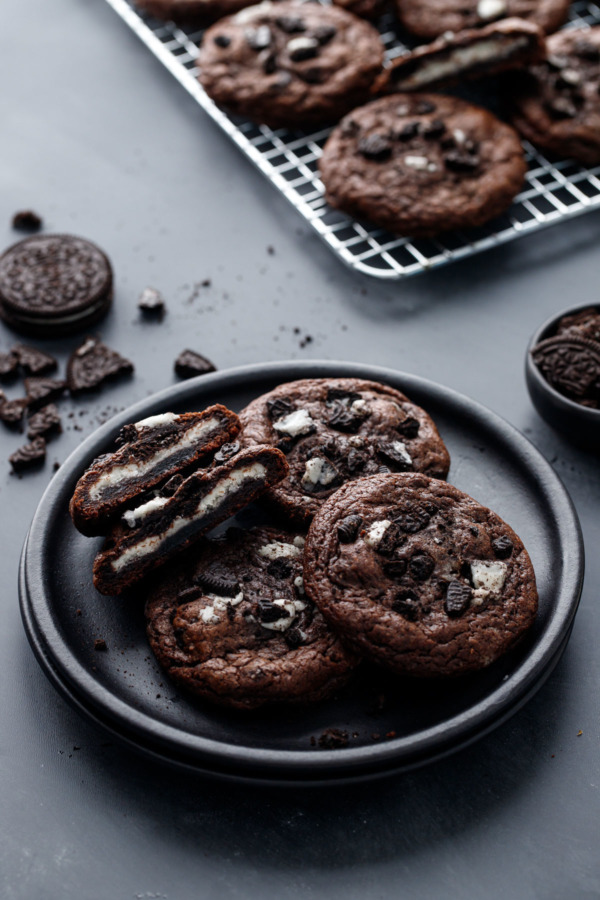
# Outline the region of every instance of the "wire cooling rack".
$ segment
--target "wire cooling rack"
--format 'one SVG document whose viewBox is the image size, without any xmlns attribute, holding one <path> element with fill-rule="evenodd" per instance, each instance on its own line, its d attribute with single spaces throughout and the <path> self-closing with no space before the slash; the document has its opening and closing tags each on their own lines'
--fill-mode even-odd
<svg viewBox="0 0 600 900">
<path fill-rule="evenodd" d="M 330 129 L 324 129 L 310 134 L 272 129 L 229 116 L 214 105 L 197 80 L 196 65 L 202 30 L 185 30 L 170 23 L 160 22 L 140 12 L 127 0 L 106 0 L 211 117 L 294 206 L 342 261 L 355 270 L 378 278 L 398 279 L 472 255 L 555 223 L 600 207 L 600 166 L 588 170 L 568 160 L 551 162 L 528 143 L 524 142 L 528 168 L 525 186 L 505 214 L 480 228 L 447 233 L 435 239 L 415 239 L 400 237 L 369 223 L 355 220 L 329 206 L 324 199 L 324 189 L 318 173 L 318 160 Z M 583 27 L 600 24 L 600 7 L 586 0 L 579 0 L 571 5 L 568 27 Z M 393 29 L 393 20 L 383 18 L 380 28 L 388 59 L 396 57 L 406 49 Z"/>
</svg>

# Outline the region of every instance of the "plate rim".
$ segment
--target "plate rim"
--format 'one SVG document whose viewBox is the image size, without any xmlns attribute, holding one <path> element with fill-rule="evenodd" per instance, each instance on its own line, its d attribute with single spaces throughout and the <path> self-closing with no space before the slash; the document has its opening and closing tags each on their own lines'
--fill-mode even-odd
<svg viewBox="0 0 600 900">
<path fill-rule="evenodd" d="M 24 627 L 37 660 L 55 687 L 68 699 L 71 691 L 79 704 L 98 725 L 106 721 L 139 750 L 200 771 L 274 781 L 335 781 L 402 770 L 432 761 L 483 736 L 515 712 L 537 691 L 564 651 L 580 599 L 584 570 L 584 550 L 580 524 L 570 496 L 552 466 L 519 430 L 483 404 L 439 383 L 394 369 L 368 364 L 326 360 L 288 360 L 239 366 L 179 382 L 136 402 L 100 426 L 70 454 L 47 487 L 37 507 L 22 552 L 19 582 L 19 597 Z M 388 383 L 407 391 L 424 392 L 452 405 L 495 431 L 535 476 L 545 502 L 560 510 L 561 516 L 555 516 L 554 528 L 564 555 L 563 579 L 542 640 L 532 647 L 513 672 L 488 695 L 450 719 L 410 735 L 377 744 L 333 750 L 287 750 L 239 746 L 196 735 L 162 723 L 119 698 L 98 683 L 86 667 L 70 657 L 69 647 L 53 621 L 51 599 L 43 578 L 43 549 L 48 521 L 69 484 L 81 472 L 89 456 L 116 436 L 122 425 L 161 409 L 167 401 L 180 406 L 199 393 L 208 393 L 217 385 L 224 390 L 253 381 L 291 381 L 303 377 L 360 377 Z"/>
</svg>

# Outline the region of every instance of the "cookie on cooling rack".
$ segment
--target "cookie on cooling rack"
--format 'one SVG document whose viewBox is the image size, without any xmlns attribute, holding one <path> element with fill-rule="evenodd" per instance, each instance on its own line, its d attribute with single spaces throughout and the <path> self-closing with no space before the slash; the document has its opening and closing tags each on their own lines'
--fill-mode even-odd
<svg viewBox="0 0 600 900">
<path fill-rule="evenodd" d="M 199 78 L 208 95 L 219 105 L 231 112 L 272 127 L 311 128 L 336 121 L 349 110 L 367 101 L 375 78 L 380 74 L 383 61 L 383 46 L 377 30 L 367 22 L 338 7 L 287 0 L 275 3 L 267 1 L 221 20 L 205 32 L 199 56 Z"/>
<path fill-rule="evenodd" d="M 257 528 L 246 531 L 235 528 L 218 540 L 207 541 L 183 562 L 168 568 L 146 601 L 147 632 L 153 653 L 175 683 L 184 690 L 217 704 L 246 710 L 273 703 L 308 703 L 326 698 L 345 683 L 357 661 L 357 655 L 346 649 L 327 625 L 321 613 L 304 594 L 302 574 L 304 536 L 271 528 Z"/>
<path fill-rule="evenodd" d="M 546 60 L 530 68 L 526 77 L 522 73 L 510 94 L 513 109 L 512 120 L 515 126 L 532 144 L 553 155 L 572 158 L 588 166 L 600 165 L 600 27 L 586 29 L 574 29 L 558 33 L 548 38 Z"/>
<path fill-rule="evenodd" d="M 396 233 L 417 236 L 432 236 L 442 232 L 481 225 L 506 210 L 522 186 L 527 168 L 521 143 L 515 131 L 488 111 L 453 96 L 412 93 L 384 97 L 348 114 L 329 136 L 319 164 L 328 203 L 358 218 L 365 218 Z"/>
<path fill-rule="evenodd" d="M 162 21 L 170 21 L 183 26 L 204 26 L 211 23 L 224 16 L 232 14 L 250 4 L 251 0 L 135 0 L 135 5 L 141 10 Z"/>
<path fill-rule="evenodd" d="M 564 23 L 570 5 L 569 0 L 395 0 L 398 16 L 401 23 L 411 34 L 430 41 L 448 32 L 457 32 L 486 25 L 493 21 L 505 18 L 518 18 L 530 21 L 538 25 L 547 34 L 554 32 Z"/>
<path fill-rule="evenodd" d="M 366 657 L 398 673 L 424 677 L 452 676 L 487 667 L 511 648 L 532 625 L 537 611 L 538 597 L 532 564 L 520 538 L 499 516 L 449 484 L 423 475 L 408 474 L 378 475 L 345 485 L 326 502 L 311 524 L 305 545 L 304 589 L 343 640 Z"/>
<path fill-rule="evenodd" d="M 397 58 L 384 71 L 376 86 L 378 92 L 387 93 L 426 90 L 454 85 L 462 80 L 480 78 L 533 63 L 543 58 L 545 51 L 544 35 L 539 26 L 521 19 L 505 19 L 479 29 L 470 29 L 457 33 L 447 33 L 432 43 L 421 46 Z"/>
<path fill-rule="evenodd" d="M 283 384 L 253 401 L 239 414 L 243 430 L 241 439 L 246 445 L 265 444 L 275 445 L 285 453 L 289 467 L 289 475 L 265 494 L 265 499 L 289 520 L 307 525 L 328 497 L 343 484 L 380 471 L 422 471 L 439 478 L 445 478 L 449 468 L 449 454 L 430 416 L 400 392 L 384 384 L 352 378 L 303 379 Z"/>
<path fill-rule="evenodd" d="M 87 328 L 101 319 L 109 309 L 113 293 L 113 276 L 111 264 L 106 255 L 94 244 L 77 236 L 44 234 L 25 238 L 7 249 L 0 258 L 0 317 L 17 331 L 42 337 L 52 337 L 69 334 Z"/>
</svg>

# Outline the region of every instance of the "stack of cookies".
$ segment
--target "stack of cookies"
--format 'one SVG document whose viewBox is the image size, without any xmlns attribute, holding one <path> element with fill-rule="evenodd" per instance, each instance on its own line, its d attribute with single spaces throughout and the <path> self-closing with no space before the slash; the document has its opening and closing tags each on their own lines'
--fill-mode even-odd
<svg viewBox="0 0 600 900">
<path fill-rule="evenodd" d="M 210 98 L 229 112 L 275 128 L 312 129 L 337 124 L 324 147 L 319 167 L 327 201 L 334 207 L 400 234 L 429 237 L 445 231 L 479 226 L 505 211 L 522 188 L 527 168 L 519 133 L 546 153 L 573 158 L 589 166 L 600 163 L 600 27 L 555 33 L 568 16 L 569 0 L 395 0 L 395 11 L 404 39 L 430 42 L 385 63 L 382 39 L 371 21 L 384 10 L 384 0 L 333 0 L 333 6 L 299 0 L 266 0 L 254 6 L 243 0 L 138 0 L 138 6 L 157 17 L 207 27 L 199 52 L 199 79 Z M 501 121 L 495 113 L 453 95 L 431 94 L 493 76 L 486 94 L 495 109 L 501 99 L 510 124 Z"/>
<path fill-rule="evenodd" d="M 218 404 L 200 413 L 161 413 L 122 430 L 119 449 L 96 460 L 78 481 L 71 503 L 72 520 L 83 534 L 106 536 L 94 564 L 94 584 L 102 594 L 119 594 L 134 586 L 144 598 L 149 642 L 160 664 L 180 688 L 212 703 L 245 710 L 273 703 L 310 703 L 335 694 L 364 659 L 393 673 L 431 679 L 471 672 L 491 664 L 515 644 L 534 622 L 538 598 L 531 563 L 519 536 L 495 514 L 444 481 L 451 465 L 448 452 L 430 416 L 396 389 L 375 382 L 342 378 L 304 380 L 281 385 L 250 403 L 238 416 Z M 259 498 L 263 523 L 249 527 L 233 526 L 216 538 L 204 537 L 207 531 Z"/>
</svg>

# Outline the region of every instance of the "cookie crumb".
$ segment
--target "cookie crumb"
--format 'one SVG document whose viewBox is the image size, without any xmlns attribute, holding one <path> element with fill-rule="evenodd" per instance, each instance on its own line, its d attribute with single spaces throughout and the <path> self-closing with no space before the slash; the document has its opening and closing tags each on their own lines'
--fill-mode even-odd
<svg viewBox="0 0 600 900">
<path fill-rule="evenodd" d="M 38 214 L 31 210 L 25 210 L 23 211 L 19 211 L 14 214 L 12 220 L 12 228 L 19 231 L 34 232 L 39 230 L 44 222 Z"/>
<path fill-rule="evenodd" d="M 582 736 L 583 732 L 584 731 L 580 730 L 577 732 L 577 736 Z"/>
<path fill-rule="evenodd" d="M 139 296 L 137 304 L 138 308 L 146 318 L 158 319 L 162 320 L 166 311 L 166 307 L 164 299 L 158 290 L 150 287 L 146 287 Z"/>
<path fill-rule="evenodd" d="M 105 639 L 95 639 L 94 644 L 94 650 L 102 652 L 108 649 Z"/>
<path fill-rule="evenodd" d="M 174 366 L 175 372 L 179 378 L 185 379 L 216 371 L 216 367 L 209 359 L 194 351 L 187 349 L 180 353 L 175 361 Z"/>
<path fill-rule="evenodd" d="M 318 740 L 319 746 L 324 749 L 338 749 L 347 746 L 349 742 L 349 736 L 347 732 L 343 730 L 334 728 L 328 728 L 320 736 Z"/>
</svg>

